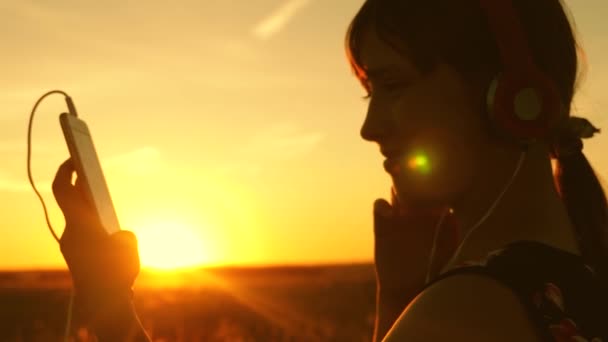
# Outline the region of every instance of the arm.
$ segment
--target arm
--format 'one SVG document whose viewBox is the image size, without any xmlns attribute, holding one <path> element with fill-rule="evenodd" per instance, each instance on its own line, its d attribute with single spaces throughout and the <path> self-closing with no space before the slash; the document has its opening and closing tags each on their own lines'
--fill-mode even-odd
<svg viewBox="0 0 608 342">
<path fill-rule="evenodd" d="M 111 236 L 107 236 L 104 243 L 99 241 L 95 243 L 75 244 L 70 233 L 73 228 L 65 227 L 68 233 L 64 233 L 61 240 L 61 249 L 71 273 L 74 287 L 73 310 L 76 325 L 87 327 L 92 334 L 97 337 L 100 342 L 111 341 L 123 341 L 146 342 L 150 341 L 138 318 L 132 299 L 133 293 L 131 289 L 134 280 L 138 273 L 139 263 L 135 237 L 129 231 L 122 231 Z"/>
<path fill-rule="evenodd" d="M 473 274 L 457 274 L 439 281 L 429 287 L 412 301 L 388 333 L 383 342 L 407 341 L 412 342 L 435 341 L 463 341 L 480 342 L 484 341 L 509 342 L 513 341 L 530 342 L 539 342 L 543 340 L 539 327 L 535 326 L 528 311 L 515 293 L 509 288 L 490 277 Z"/>
<path fill-rule="evenodd" d="M 65 217 L 66 225 L 60 240 L 60 248 L 71 274 L 74 291 L 73 304 L 74 320 L 77 325 L 87 327 L 101 342 L 138 341 L 150 341 L 139 321 L 132 303 L 132 287 L 140 268 L 137 240 L 134 234 L 128 231 L 122 231 L 109 235 L 103 228 L 77 180 L 73 186 L 71 180 L 74 171 L 72 163 L 68 161 L 61 165 L 53 183 L 53 193 Z"/>
<path fill-rule="evenodd" d="M 377 342 L 381 341 L 405 308 L 424 287 L 428 263 L 433 240 L 433 228 L 437 222 L 436 211 L 426 213 L 421 211 L 412 212 L 407 214 L 398 213 L 395 205 L 390 204 L 384 200 L 377 200 L 374 204 L 374 257 L 377 289 L 376 298 L 376 317 L 373 341 Z"/>
<path fill-rule="evenodd" d="M 138 317 L 134 306 L 130 294 L 121 295 L 115 294 L 114 295 L 98 296 L 83 298 L 76 295 L 75 304 L 75 310 L 82 321 L 83 325 L 89 328 L 90 332 L 101 342 L 108 341 L 152 342 L 147 335 Z"/>
</svg>

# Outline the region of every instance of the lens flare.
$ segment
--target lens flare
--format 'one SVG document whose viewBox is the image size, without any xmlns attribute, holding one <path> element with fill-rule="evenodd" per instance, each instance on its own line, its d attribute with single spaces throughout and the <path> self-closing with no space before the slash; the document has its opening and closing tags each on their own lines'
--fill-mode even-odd
<svg viewBox="0 0 608 342">
<path fill-rule="evenodd" d="M 413 155 L 408 161 L 408 168 L 412 170 L 426 175 L 430 172 L 431 168 L 430 162 L 427 154 L 423 152 L 418 152 Z"/>
</svg>

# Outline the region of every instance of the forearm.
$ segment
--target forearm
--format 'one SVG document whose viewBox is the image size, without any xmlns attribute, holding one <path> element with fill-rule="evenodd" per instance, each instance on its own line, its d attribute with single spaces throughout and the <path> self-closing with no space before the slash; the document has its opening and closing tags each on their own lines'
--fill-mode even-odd
<svg viewBox="0 0 608 342">
<path fill-rule="evenodd" d="M 143 342 L 151 342 L 139 320 L 130 296 L 125 295 L 123 296 L 106 296 L 105 298 L 99 297 L 94 301 L 89 301 L 86 305 L 82 306 L 81 317 L 85 326 L 87 326 L 100 342 L 120 342 L 124 341 Z"/>
<path fill-rule="evenodd" d="M 121 341 L 146 342 L 151 342 L 139 320 L 132 302 L 130 301 L 115 305 L 111 310 L 106 311 L 103 316 L 92 325 L 92 329 L 100 342 Z"/>
</svg>

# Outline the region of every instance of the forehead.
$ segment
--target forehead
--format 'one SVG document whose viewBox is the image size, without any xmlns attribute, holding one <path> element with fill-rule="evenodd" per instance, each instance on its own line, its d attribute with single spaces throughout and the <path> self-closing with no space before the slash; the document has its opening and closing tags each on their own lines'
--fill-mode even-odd
<svg viewBox="0 0 608 342">
<path fill-rule="evenodd" d="M 393 71 L 405 72 L 406 73 L 417 74 L 418 72 L 414 64 L 404 51 L 397 50 L 395 47 L 398 43 L 394 41 L 390 43 L 385 38 L 381 38 L 376 29 L 370 24 L 366 29 L 361 32 L 360 41 L 360 60 L 369 78 L 373 78 L 373 76 Z"/>
</svg>

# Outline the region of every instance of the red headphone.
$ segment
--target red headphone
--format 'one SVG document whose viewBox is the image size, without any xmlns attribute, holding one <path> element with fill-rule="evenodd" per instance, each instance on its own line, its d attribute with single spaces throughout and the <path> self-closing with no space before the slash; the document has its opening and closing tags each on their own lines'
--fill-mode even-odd
<svg viewBox="0 0 608 342">
<path fill-rule="evenodd" d="M 506 0 L 480 0 L 481 8 L 485 11 L 490 27 L 493 31 L 496 39 L 503 68 L 502 72 L 493 80 L 488 90 L 487 99 L 488 112 L 492 121 L 499 130 L 511 137 L 515 138 L 521 144 L 526 145 L 547 136 L 559 118 L 560 111 L 563 110 L 558 91 L 556 85 L 538 69 L 533 60 L 523 28 L 514 9 L 512 1 Z"/>
</svg>

